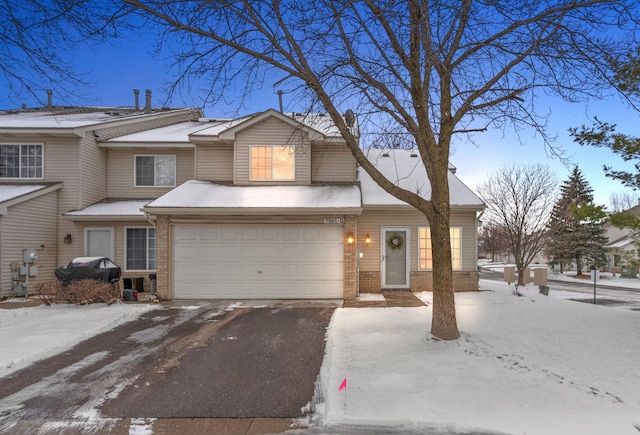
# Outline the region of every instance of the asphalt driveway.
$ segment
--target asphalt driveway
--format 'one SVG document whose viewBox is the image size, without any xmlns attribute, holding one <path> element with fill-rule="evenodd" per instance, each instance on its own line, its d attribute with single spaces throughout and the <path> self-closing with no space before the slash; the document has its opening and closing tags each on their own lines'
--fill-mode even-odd
<svg viewBox="0 0 640 435">
<path fill-rule="evenodd" d="M 40 362 L 0 380 L 0 431 L 40 432 L 95 429 L 123 419 L 157 418 L 162 419 L 187 418 L 295 418 L 303 415 L 302 409 L 311 401 L 324 352 L 325 331 L 335 307 L 325 303 L 281 303 L 255 308 L 231 306 L 225 302 L 207 303 L 186 307 L 169 307 L 145 313 L 139 319 L 87 340 L 69 351 Z"/>
</svg>

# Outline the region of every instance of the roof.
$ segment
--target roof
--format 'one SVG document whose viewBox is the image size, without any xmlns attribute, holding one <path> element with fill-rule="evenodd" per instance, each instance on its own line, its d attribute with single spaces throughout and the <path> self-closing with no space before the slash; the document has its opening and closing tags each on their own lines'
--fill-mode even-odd
<svg viewBox="0 0 640 435">
<path fill-rule="evenodd" d="M 368 158 L 383 175 L 401 188 L 417 193 L 425 199 L 431 199 L 431 187 L 427 177 L 426 170 L 416 152 L 411 150 L 386 150 L 370 149 L 365 151 Z M 388 193 L 377 184 L 364 169 L 359 168 L 357 177 L 361 184 L 363 202 L 363 206 L 401 206 L 407 204 Z M 450 171 L 448 176 L 450 195 L 450 203 L 453 208 L 461 208 L 484 209 L 485 205 L 479 197 Z"/>
<path fill-rule="evenodd" d="M 132 145 L 145 143 L 145 146 L 150 143 L 156 144 L 161 143 L 186 143 L 193 147 L 193 143 L 190 142 L 189 135 L 210 127 L 210 122 L 203 120 L 196 120 L 192 121 L 186 121 L 157 128 L 126 135 L 120 136 L 100 142 L 100 146 L 114 147 L 120 144 L 127 147 Z"/>
<path fill-rule="evenodd" d="M 41 184 L 0 184 L 0 215 L 6 215 L 8 207 L 12 206 L 61 188 L 63 183 L 43 183 Z"/>
<path fill-rule="evenodd" d="M 151 201 L 150 199 L 134 200 L 116 200 L 108 199 L 103 201 L 93 204 L 80 210 L 67 212 L 63 216 L 71 219 L 75 221 L 81 221 L 100 220 L 107 217 L 111 220 L 129 220 L 137 218 L 144 218 L 144 214 L 140 209 Z"/>
<path fill-rule="evenodd" d="M 609 249 L 624 248 L 630 245 L 635 245 L 636 241 L 633 237 L 629 235 L 630 236 L 625 236 L 616 240 L 606 244 L 605 247 Z"/>
<path fill-rule="evenodd" d="M 174 214 L 178 213 L 191 214 L 308 214 L 331 213 L 359 213 L 361 209 L 360 189 L 354 184 L 339 184 L 247 186 L 230 185 L 198 180 L 189 180 L 145 206 L 144 211 L 154 214 Z"/>
</svg>

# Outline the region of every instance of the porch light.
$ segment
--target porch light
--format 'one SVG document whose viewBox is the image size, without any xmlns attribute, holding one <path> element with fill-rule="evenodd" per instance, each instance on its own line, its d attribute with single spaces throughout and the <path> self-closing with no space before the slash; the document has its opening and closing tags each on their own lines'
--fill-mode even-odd
<svg viewBox="0 0 640 435">
<path fill-rule="evenodd" d="M 367 245 L 371 243 L 371 238 L 369 234 L 370 233 L 366 233 L 364 241 L 366 245 L 367 243 Z"/>
<path fill-rule="evenodd" d="M 351 232 L 347 234 L 347 236 L 346 240 L 347 244 L 353 244 L 355 239 L 353 233 L 351 233 Z"/>
</svg>

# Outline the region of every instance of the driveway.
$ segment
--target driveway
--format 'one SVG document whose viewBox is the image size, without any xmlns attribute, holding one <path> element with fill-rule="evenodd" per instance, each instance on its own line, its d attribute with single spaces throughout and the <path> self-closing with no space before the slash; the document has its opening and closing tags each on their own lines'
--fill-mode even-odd
<svg viewBox="0 0 640 435">
<path fill-rule="evenodd" d="M 140 423 L 141 419 L 154 418 L 177 422 L 195 418 L 237 419 L 278 418 L 289 419 L 305 415 L 302 410 L 313 398 L 315 383 L 322 362 L 326 329 L 336 305 L 328 303 L 288 302 L 248 308 L 223 302 L 203 302 L 187 306 L 170 306 L 146 313 L 138 319 L 87 340 L 69 351 L 40 362 L 0 380 L 0 431 L 44 433 L 105 431 L 126 432 L 123 421 Z"/>
</svg>

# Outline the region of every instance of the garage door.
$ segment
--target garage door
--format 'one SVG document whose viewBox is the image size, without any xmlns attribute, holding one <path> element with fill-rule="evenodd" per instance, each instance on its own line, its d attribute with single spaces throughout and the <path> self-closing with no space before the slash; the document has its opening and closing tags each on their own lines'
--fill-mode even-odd
<svg viewBox="0 0 640 435">
<path fill-rule="evenodd" d="M 270 299 L 277 298 L 343 298 L 343 228 L 335 226 L 299 225 L 282 226 L 278 225 L 175 225 L 173 231 L 174 298 Z"/>
</svg>

